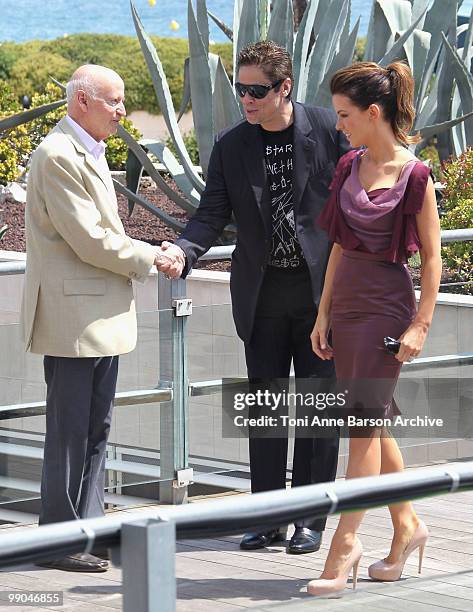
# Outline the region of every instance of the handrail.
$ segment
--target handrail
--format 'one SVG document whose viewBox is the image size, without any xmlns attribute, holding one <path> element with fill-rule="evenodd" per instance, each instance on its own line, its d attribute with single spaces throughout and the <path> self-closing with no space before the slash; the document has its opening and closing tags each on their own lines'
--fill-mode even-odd
<svg viewBox="0 0 473 612">
<path fill-rule="evenodd" d="M 456 241 L 468 241 L 473 240 L 473 228 L 465 228 L 467 229 L 443 230 L 441 232 L 441 241 L 444 244 Z M 201 261 L 228 259 L 230 259 L 236 245 L 226 245 L 224 246 L 214 246 L 206 253 L 200 257 Z M 20 262 L 0 262 L 0 276 L 5 275 L 22 274 L 25 270 L 26 262 L 22 261 Z"/>
<path fill-rule="evenodd" d="M 464 229 L 441 230 L 441 240 L 443 244 L 458 241 L 466 241 L 473 240 L 473 228 L 468 228 Z"/>
<path fill-rule="evenodd" d="M 0 276 L 12 275 L 23 274 L 25 273 L 26 265 L 26 259 L 25 261 L 15 262 L 0 262 Z"/>
<path fill-rule="evenodd" d="M 172 401 L 173 396 L 173 392 L 171 388 L 160 388 L 154 389 L 135 390 L 115 393 L 114 406 L 125 406 L 159 402 Z M 5 420 L 23 417 L 36 416 L 44 415 L 46 412 L 46 400 L 35 402 L 0 406 L 0 421 Z"/>
<path fill-rule="evenodd" d="M 0 567 L 33 562 L 48 558 L 56 558 L 82 551 L 92 544 L 111 547 L 120 544 L 121 527 L 125 524 L 151 519 L 175 523 L 177 539 L 204 538 L 241 533 L 245 531 L 283 525 L 309 517 L 320 517 L 355 509 L 375 507 L 412 499 L 473 488 L 473 461 L 447 469 L 441 468 L 423 468 L 411 473 L 396 473 L 297 487 L 284 491 L 280 490 L 222 499 L 154 510 L 130 513 L 118 516 L 114 514 L 94 519 L 71 521 L 41 526 L 37 529 L 15 529 L 13 533 L 3 533 L 0 542 Z"/>
<path fill-rule="evenodd" d="M 409 373 L 417 371 L 422 371 L 430 367 L 437 368 L 461 367 L 466 366 L 473 365 L 473 353 L 461 354 L 444 355 L 432 357 L 418 358 L 410 362 L 403 362 L 403 369 L 407 369 Z M 189 396 L 194 397 L 212 395 L 220 393 L 223 388 L 227 389 L 233 385 L 237 385 L 248 379 L 242 376 L 238 378 L 234 377 L 233 378 L 198 381 L 189 383 Z"/>
</svg>

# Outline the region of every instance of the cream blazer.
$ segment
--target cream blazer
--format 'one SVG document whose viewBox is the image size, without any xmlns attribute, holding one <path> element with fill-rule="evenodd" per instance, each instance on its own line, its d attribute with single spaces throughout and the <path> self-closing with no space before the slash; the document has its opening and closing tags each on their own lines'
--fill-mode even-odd
<svg viewBox="0 0 473 612">
<path fill-rule="evenodd" d="M 27 187 L 26 224 L 27 256 L 25 285 L 23 297 L 21 323 L 26 350 L 40 354 L 69 357 L 97 357 L 123 354 L 135 349 L 137 335 L 137 327 L 132 285 L 132 279 L 144 282 L 153 264 L 157 247 L 127 237 L 118 214 L 117 201 L 109 170 L 99 166 L 94 158 L 85 148 L 67 121 L 63 119 L 48 135 L 33 154 Z"/>
</svg>

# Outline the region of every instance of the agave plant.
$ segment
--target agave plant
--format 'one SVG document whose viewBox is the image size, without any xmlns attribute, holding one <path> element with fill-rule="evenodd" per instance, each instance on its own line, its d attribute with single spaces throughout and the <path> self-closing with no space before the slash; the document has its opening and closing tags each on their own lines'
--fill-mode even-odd
<svg viewBox="0 0 473 612">
<path fill-rule="evenodd" d="M 2 138 L 2 134 L 21 125 L 28 123 L 46 114 L 51 111 L 56 109 L 65 104 L 66 99 L 58 101 L 20 112 L 2 119 L 0 119 L 0 139 Z"/>
<path fill-rule="evenodd" d="M 6 224 L 1 227 L 0 228 L 0 240 L 2 239 L 8 229 L 8 225 Z"/>
<path fill-rule="evenodd" d="M 183 98 L 179 118 L 191 100 L 202 171 L 204 177 L 215 136 L 221 130 L 242 118 L 241 107 L 220 58 L 209 51 L 209 16 L 233 42 L 234 67 L 240 50 L 249 43 L 268 38 L 285 47 L 292 54 L 294 71 L 293 98 L 298 101 L 330 107 L 331 101 L 329 82 L 335 71 L 352 62 L 359 28 L 359 18 L 351 30 L 351 0 L 310 0 L 295 34 L 292 0 L 235 0 L 233 26 L 223 23 L 221 19 L 208 11 L 204 0 L 188 0 L 188 17 L 189 57 L 186 61 Z M 405 60 L 409 65 L 415 77 L 416 130 L 423 137 L 418 149 L 435 135 L 442 160 L 473 145 L 473 79 L 469 70 L 473 53 L 473 20 L 457 29 L 457 12 L 463 0 L 389 0 L 373 0 L 364 59 L 386 65 L 395 60 Z M 136 31 L 155 89 L 159 104 L 177 153 L 177 158 L 161 143 L 147 141 L 140 143 L 165 166 L 184 195 L 179 195 L 167 185 L 154 167 L 145 151 L 124 134 L 132 152 L 128 167 L 128 188 L 121 189 L 129 198 L 131 214 L 134 202 L 144 203 L 136 194 L 143 165 L 171 199 L 190 214 L 197 208 L 204 183 L 191 163 L 180 133 L 165 75 L 157 52 L 143 26 L 132 1 L 131 9 Z M 159 211 L 158 216 L 179 231 L 181 225 Z M 458 35 L 467 30 L 463 49 L 457 49 Z M 231 238 L 234 228 L 229 227 L 226 239 Z"/>
</svg>

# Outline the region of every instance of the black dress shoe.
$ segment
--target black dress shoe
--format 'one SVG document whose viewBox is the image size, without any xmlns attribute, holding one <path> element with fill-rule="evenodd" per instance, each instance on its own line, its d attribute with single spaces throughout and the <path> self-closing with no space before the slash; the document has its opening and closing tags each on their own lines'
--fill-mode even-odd
<svg viewBox="0 0 473 612">
<path fill-rule="evenodd" d="M 70 555 L 63 558 L 50 561 L 36 563 L 37 566 L 53 569 L 75 572 L 94 572 L 94 573 L 107 571 L 109 566 L 108 562 L 90 554 L 82 553 L 77 553 L 79 554 Z"/>
<path fill-rule="evenodd" d="M 260 549 L 270 545 L 275 542 L 281 542 L 286 540 L 286 530 L 274 529 L 266 532 L 252 533 L 245 534 L 240 542 L 240 548 L 244 550 L 251 550 Z"/>
<path fill-rule="evenodd" d="M 99 559 L 106 560 L 110 560 L 110 549 L 106 548 L 101 548 L 97 547 L 96 549 L 95 546 L 92 550 L 92 555 L 98 557 Z"/>
<path fill-rule="evenodd" d="M 287 553 L 292 554 L 304 554 L 318 551 L 320 549 L 322 538 L 322 532 L 304 527 L 297 526 L 287 548 Z"/>
</svg>

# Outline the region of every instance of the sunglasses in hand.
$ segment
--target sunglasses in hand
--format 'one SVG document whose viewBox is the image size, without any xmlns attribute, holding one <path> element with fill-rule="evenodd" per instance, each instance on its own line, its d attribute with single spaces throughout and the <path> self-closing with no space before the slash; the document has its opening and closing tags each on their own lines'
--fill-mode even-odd
<svg viewBox="0 0 473 612">
<path fill-rule="evenodd" d="M 383 339 L 385 349 L 392 354 L 396 355 L 399 351 L 400 347 L 400 341 L 388 336 Z"/>
<path fill-rule="evenodd" d="M 284 79 L 281 79 L 270 85 L 252 84 L 247 85 L 237 82 L 235 84 L 235 88 L 239 96 L 243 98 L 247 92 L 252 98 L 258 99 L 262 99 L 273 89 L 277 87 L 282 83 Z"/>
</svg>

